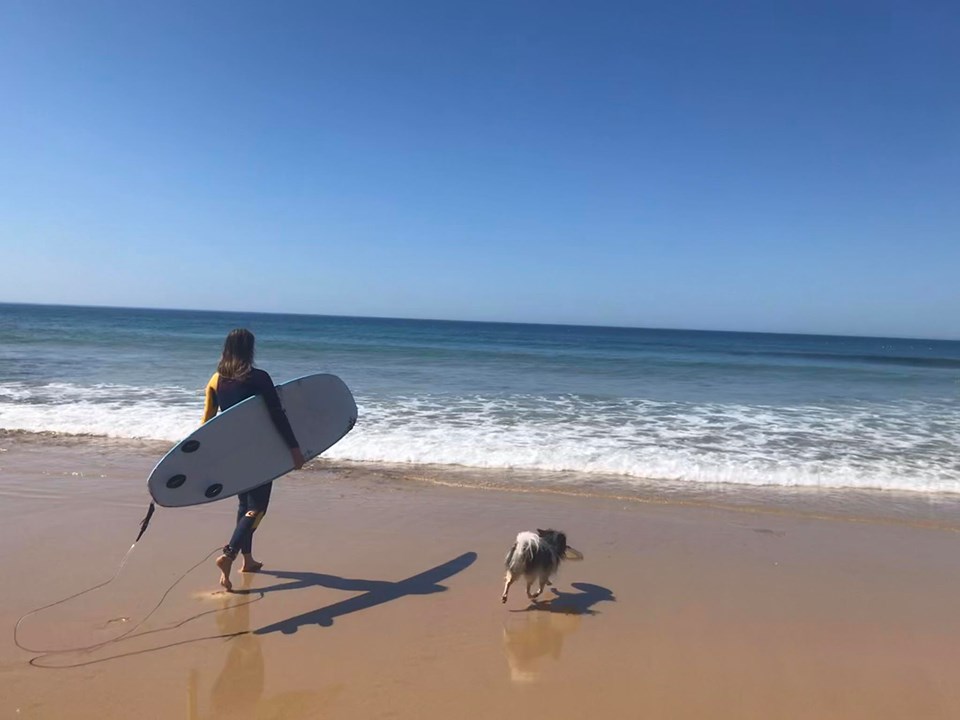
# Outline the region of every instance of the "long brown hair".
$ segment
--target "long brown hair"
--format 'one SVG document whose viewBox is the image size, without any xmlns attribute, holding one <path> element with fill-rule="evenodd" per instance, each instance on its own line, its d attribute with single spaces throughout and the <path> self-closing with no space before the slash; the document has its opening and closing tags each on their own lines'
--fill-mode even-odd
<svg viewBox="0 0 960 720">
<path fill-rule="evenodd" d="M 217 370 L 221 377 L 233 380 L 243 380 L 249 375 L 253 367 L 255 338 L 252 332 L 244 328 L 239 328 L 231 331 L 226 338 L 222 354 Z"/>
</svg>

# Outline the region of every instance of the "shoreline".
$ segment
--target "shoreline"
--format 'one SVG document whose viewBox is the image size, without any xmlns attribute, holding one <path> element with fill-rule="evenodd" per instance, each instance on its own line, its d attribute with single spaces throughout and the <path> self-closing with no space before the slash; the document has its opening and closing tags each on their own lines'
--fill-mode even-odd
<svg viewBox="0 0 960 720">
<path fill-rule="evenodd" d="M 388 482 L 415 483 L 431 486 L 534 495 L 546 494 L 576 498 L 597 498 L 629 503 L 698 507 L 721 510 L 855 522 L 888 522 L 960 533 L 960 493 L 899 490 L 876 488 L 846 488 L 718 483 L 627 478 L 623 476 L 501 468 L 486 468 L 451 465 L 350 461 L 321 457 L 308 462 L 300 472 L 332 476 L 364 475 Z M 6 445 L 32 447 L 84 448 L 90 451 L 132 452 L 160 460 L 176 443 L 162 440 L 0 429 L 0 454 Z"/>
</svg>

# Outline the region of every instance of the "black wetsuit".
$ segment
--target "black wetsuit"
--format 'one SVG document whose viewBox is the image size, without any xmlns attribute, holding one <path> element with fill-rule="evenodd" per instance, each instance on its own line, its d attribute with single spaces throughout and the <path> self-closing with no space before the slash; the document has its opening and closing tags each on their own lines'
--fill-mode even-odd
<svg viewBox="0 0 960 720">
<path fill-rule="evenodd" d="M 214 416 L 217 410 L 223 411 L 255 395 L 263 396 L 274 425 L 290 449 L 297 448 L 298 443 L 284 411 L 272 380 L 266 371 L 254 368 L 244 380 L 225 379 L 215 372 L 207 386 L 204 422 Z M 234 558 L 238 553 L 247 554 L 252 553 L 252 537 L 267 509 L 272 488 L 271 481 L 252 490 L 238 494 L 239 503 L 236 528 L 230 541 L 224 548 L 224 554 Z"/>
</svg>

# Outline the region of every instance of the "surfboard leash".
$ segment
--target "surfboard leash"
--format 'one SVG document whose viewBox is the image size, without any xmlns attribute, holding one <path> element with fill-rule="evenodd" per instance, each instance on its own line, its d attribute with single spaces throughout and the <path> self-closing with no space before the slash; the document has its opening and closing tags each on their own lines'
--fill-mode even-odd
<svg viewBox="0 0 960 720">
<path fill-rule="evenodd" d="M 92 645 L 62 649 L 34 648 L 23 645 L 19 638 L 20 627 L 24 620 L 31 616 L 62 604 L 110 584 L 119 576 L 137 544 L 147 530 L 155 510 L 155 503 L 151 502 L 140 524 L 140 529 L 134 541 L 126 552 L 113 576 L 102 582 L 61 599 L 26 612 L 18 618 L 14 628 L 14 642 L 17 647 L 27 652 L 42 653 L 41 658 L 47 655 L 94 650 L 127 637 L 141 626 L 157 611 L 171 591 L 188 575 L 222 548 L 214 548 L 206 556 L 183 573 L 163 594 L 157 603 L 143 619 L 118 636 Z M 39 657 L 31 660 L 29 664 L 33 664 Z"/>
<path fill-rule="evenodd" d="M 158 610 L 174 587 L 188 575 L 222 548 L 215 548 L 201 560 L 186 571 L 165 591 L 160 599 L 145 617 L 128 630 L 118 636 L 96 644 L 85 647 L 60 649 L 29 649 L 18 643 L 18 647 L 39 654 L 29 660 L 28 664 L 39 669 L 55 670 L 76 668 L 108 662 L 123 658 L 206 640 L 228 639 L 251 634 L 250 630 L 228 632 L 177 641 L 155 647 L 141 649 L 101 658 L 60 665 L 45 665 L 40 662 L 45 658 L 77 652 L 93 651 L 126 640 L 132 640 L 153 634 L 177 629 L 190 622 L 206 615 L 222 612 L 225 608 L 212 609 L 197 614 L 180 621 L 171 626 L 152 629 L 133 633 L 140 627 Z M 235 606 L 239 607 L 263 600 L 265 595 L 261 592 L 256 592 L 257 596 Z"/>
<path fill-rule="evenodd" d="M 155 511 L 155 503 L 151 501 L 145 516 L 141 522 L 141 528 L 134 542 L 134 545 L 141 539 L 149 525 L 151 519 Z"/>
</svg>

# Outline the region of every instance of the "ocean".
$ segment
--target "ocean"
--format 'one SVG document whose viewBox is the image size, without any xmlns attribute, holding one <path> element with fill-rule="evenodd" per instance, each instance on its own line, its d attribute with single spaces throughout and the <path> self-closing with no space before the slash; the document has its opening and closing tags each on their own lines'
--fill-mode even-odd
<svg viewBox="0 0 960 720">
<path fill-rule="evenodd" d="M 0 304 L 0 426 L 3 430 L 177 441 L 198 425 L 205 386 L 216 365 L 226 332 L 235 327 L 248 327 L 257 335 L 257 363 L 278 383 L 317 371 L 338 374 L 352 388 L 361 414 L 355 430 L 325 456 L 346 461 L 509 471 L 527 483 L 642 485 L 735 485 L 906 490 L 923 493 L 960 493 L 960 342 L 950 341 L 238 313 Z"/>
</svg>

